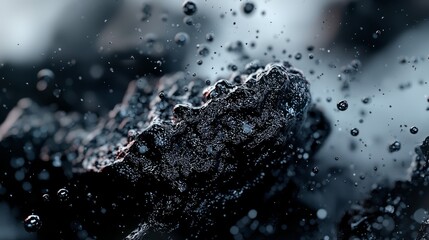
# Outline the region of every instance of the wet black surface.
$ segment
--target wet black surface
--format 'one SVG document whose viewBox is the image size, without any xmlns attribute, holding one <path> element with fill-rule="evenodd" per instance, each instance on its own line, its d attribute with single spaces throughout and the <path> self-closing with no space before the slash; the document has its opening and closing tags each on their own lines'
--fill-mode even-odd
<svg viewBox="0 0 429 240">
<path fill-rule="evenodd" d="M 41 108 L 29 100 L 22 100 L 17 108 L 13 109 L 6 121 L 12 124 L 2 136 L 2 151 L 9 150 L 11 163 L 18 162 L 16 167 L 6 164 L 2 167 L 9 169 L 2 179 L 5 199 L 23 209 L 22 214 L 36 213 L 40 217 L 44 227 L 38 232 L 42 237 L 96 236 L 100 238 L 111 236 L 123 237 L 140 222 L 146 231 L 142 235 L 161 232 L 176 237 L 209 238 L 230 237 L 231 233 L 257 237 L 311 234 L 317 227 L 314 211 L 296 197 L 299 192 L 300 173 L 306 170 L 310 155 L 319 148 L 329 131 L 329 125 L 318 110 L 311 108 L 307 82 L 299 71 L 277 64 L 267 65 L 264 70 L 256 68 L 241 77 L 242 83 L 221 80 L 206 90 L 203 97 L 204 80 L 186 81 L 181 73 L 159 79 L 157 85 L 148 83 L 148 79 L 140 79 L 130 84 L 122 104 L 118 105 L 106 117 L 85 116 L 75 113 L 56 112 L 51 109 Z M 251 210 L 258 212 L 261 217 L 256 224 L 249 220 L 237 225 L 238 233 L 229 229 Z M 29 191 L 22 188 L 14 175 L 16 168 L 23 172 L 31 187 Z M 290 216 L 309 220 L 304 223 L 290 221 Z M 296 174 L 293 180 L 287 175 L 288 169 Z M 284 211 L 279 216 L 278 207 L 285 205 Z M 254 231 L 262 227 L 269 229 L 264 231 Z M 311 136 L 316 132 L 320 132 L 317 138 Z M 41 197 L 46 191 L 50 197 Z M 302 228 L 291 229 L 300 224 Z M 44 179 L 43 174 L 50 176 Z"/>
<path fill-rule="evenodd" d="M 428 167 L 427 162 L 429 158 L 429 136 L 416 150 L 416 154 L 412 167 L 412 176 L 411 181 L 397 181 L 393 187 L 375 186 L 370 198 L 353 205 L 351 209 L 343 218 L 339 226 L 339 231 L 341 239 L 366 238 L 364 239 L 386 237 L 400 239 L 426 239 L 428 232 L 426 225 L 424 209 L 428 207 L 426 199 L 429 197 L 427 193 Z"/>
<path fill-rule="evenodd" d="M 427 111 L 426 48 L 424 41 L 428 4 L 419 0 L 409 2 L 372 0 L 350 1 L 329 3 L 233 1 L 227 3 L 187 1 L 173 5 L 152 1 L 142 3 L 113 1 L 88 4 L 72 4 L 60 22 L 61 30 L 53 31 L 52 44 L 40 53 L 39 61 L 14 62 L 0 56 L 0 120 L 4 121 L 0 127 L 0 238 L 14 235 L 18 239 L 379 239 L 428 239 L 428 180 L 429 139 L 425 123 Z M 0 49 L 13 41 L 18 53 L 25 44 L 7 37 Z"/>
</svg>

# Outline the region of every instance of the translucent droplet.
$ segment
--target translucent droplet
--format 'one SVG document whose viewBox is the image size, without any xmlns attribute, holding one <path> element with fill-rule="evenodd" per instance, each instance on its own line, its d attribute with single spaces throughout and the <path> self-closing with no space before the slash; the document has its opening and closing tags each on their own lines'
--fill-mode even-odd
<svg viewBox="0 0 429 240">
<path fill-rule="evenodd" d="M 348 102 L 345 100 L 343 100 L 339 102 L 338 101 L 337 106 L 338 110 L 343 111 L 347 110 L 348 108 Z"/>
<path fill-rule="evenodd" d="M 389 152 L 396 152 L 400 150 L 401 148 L 401 143 L 398 141 L 394 141 L 389 147 Z"/>
<path fill-rule="evenodd" d="M 359 132 L 360 131 L 356 128 L 353 128 L 350 132 L 352 136 L 358 136 Z"/>
<path fill-rule="evenodd" d="M 183 5 L 183 12 L 187 15 L 194 15 L 197 11 L 197 7 L 195 3 L 191 1 L 186 1 Z"/>
<path fill-rule="evenodd" d="M 180 32 L 175 35 L 174 40 L 177 45 L 182 46 L 186 44 L 189 40 L 189 36 L 188 34 L 183 32 Z"/>
<path fill-rule="evenodd" d="M 204 57 L 209 55 L 210 51 L 208 47 L 204 45 L 200 45 L 198 48 L 198 54 L 202 56 L 204 56 Z"/>
<path fill-rule="evenodd" d="M 24 226 L 26 231 L 29 232 L 34 232 L 38 231 L 41 227 L 42 226 L 42 222 L 39 216 L 37 215 L 31 214 L 33 215 L 29 215 L 24 221 Z"/>
<path fill-rule="evenodd" d="M 322 220 L 326 218 L 327 216 L 327 211 L 324 209 L 319 209 L 316 214 L 317 214 L 317 217 Z"/>
<path fill-rule="evenodd" d="M 255 8 L 255 5 L 251 2 L 247 2 L 242 5 L 242 9 L 245 14 L 251 14 Z"/>
<path fill-rule="evenodd" d="M 64 202 L 68 200 L 69 198 L 69 191 L 67 189 L 63 188 L 61 189 L 57 192 L 58 199 L 62 202 Z"/>
<path fill-rule="evenodd" d="M 212 42 L 214 39 L 214 34 L 212 33 L 208 33 L 207 35 L 206 33 L 206 38 L 207 42 Z"/>
<path fill-rule="evenodd" d="M 316 174 L 319 172 L 319 169 L 316 165 L 312 170 L 313 173 Z"/>
<path fill-rule="evenodd" d="M 414 126 L 410 128 L 410 133 L 413 134 L 417 134 L 418 132 L 418 128 Z"/>
</svg>

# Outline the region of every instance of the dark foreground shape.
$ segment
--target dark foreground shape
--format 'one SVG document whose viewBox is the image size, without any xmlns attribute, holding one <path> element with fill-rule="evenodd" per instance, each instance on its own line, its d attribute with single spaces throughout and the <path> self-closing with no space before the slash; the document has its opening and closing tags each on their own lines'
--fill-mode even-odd
<svg viewBox="0 0 429 240">
<path fill-rule="evenodd" d="M 398 181 L 393 188 L 383 187 L 379 187 L 371 193 L 371 198 L 355 205 L 343 218 L 339 226 L 339 235 L 340 239 L 378 239 L 387 237 L 390 239 L 428 239 L 429 234 L 428 221 L 427 223 L 429 204 L 427 200 L 429 197 L 429 169 L 427 163 L 429 159 L 429 138 L 428 136 L 420 147 L 416 148 L 416 155 L 412 165 L 412 176 L 410 181 Z"/>
<path fill-rule="evenodd" d="M 264 69 L 255 65 L 230 81 L 220 80 L 201 95 L 206 82 L 199 79 L 189 81 L 180 73 L 159 79 L 157 88 L 146 78 L 131 83 L 123 101 L 106 116 L 67 114 L 40 107 L 25 99 L 14 109 L 0 129 L 0 150 L 8 160 L 0 163 L 6 174 L 0 176 L 1 184 L 7 190 L 0 197 L 17 205 L 23 212 L 22 218 L 33 213 L 39 215 L 43 223 L 38 235 L 45 238 L 77 238 L 96 237 L 100 239 L 124 238 L 130 239 L 175 238 L 249 238 L 256 239 L 307 236 L 312 237 L 317 227 L 316 213 L 298 198 L 299 182 L 304 181 L 310 170 L 307 165 L 308 160 L 321 145 L 329 132 L 329 125 L 321 113 L 311 105 L 308 84 L 301 73 L 284 64 L 268 64 Z M 13 176 L 22 169 L 24 175 L 19 178 Z"/>
</svg>

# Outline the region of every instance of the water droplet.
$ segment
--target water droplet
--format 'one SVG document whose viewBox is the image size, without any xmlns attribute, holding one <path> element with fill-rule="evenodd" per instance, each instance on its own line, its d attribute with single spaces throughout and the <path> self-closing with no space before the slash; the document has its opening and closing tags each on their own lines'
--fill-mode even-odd
<svg viewBox="0 0 429 240">
<path fill-rule="evenodd" d="M 248 217 L 251 219 L 255 219 L 257 216 L 257 211 L 255 209 L 251 209 L 248 213 Z"/>
<path fill-rule="evenodd" d="M 49 83 L 54 80 L 54 74 L 51 70 L 47 69 L 41 69 L 37 74 L 38 81 L 36 86 L 37 90 L 42 91 L 43 91 L 47 88 Z"/>
<path fill-rule="evenodd" d="M 418 128 L 414 126 L 410 128 L 410 133 L 413 134 L 417 134 L 418 132 Z"/>
<path fill-rule="evenodd" d="M 139 153 L 143 154 L 147 152 L 149 150 L 147 146 L 145 145 L 141 145 L 138 150 L 139 150 Z"/>
<path fill-rule="evenodd" d="M 160 99 L 164 99 L 166 96 L 164 92 L 162 90 L 158 95 Z"/>
<path fill-rule="evenodd" d="M 67 201 L 69 198 L 69 191 L 67 189 L 63 188 L 61 189 L 57 192 L 57 195 L 60 201 L 63 202 Z"/>
<path fill-rule="evenodd" d="M 399 151 L 401 147 L 401 143 L 398 141 L 394 141 L 389 147 L 389 152 L 395 152 Z"/>
<path fill-rule="evenodd" d="M 47 194 L 43 194 L 42 197 L 43 201 L 45 202 L 49 202 L 50 201 L 50 197 L 49 194 L 45 193 Z"/>
<path fill-rule="evenodd" d="M 187 15 L 194 15 L 197 11 L 197 7 L 195 3 L 191 1 L 186 1 L 183 5 L 183 12 Z"/>
<path fill-rule="evenodd" d="M 204 45 L 200 45 L 198 48 L 198 54 L 202 56 L 204 56 L 204 57 L 209 55 L 210 51 L 208 47 Z"/>
<path fill-rule="evenodd" d="M 151 17 L 152 13 L 152 6 L 149 4 L 145 3 L 143 6 L 142 10 L 143 14 L 142 21 L 146 21 Z"/>
<path fill-rule="evenodd" d="M 366 104 L 370 103 L 371 99 L 369 97 L 365 97 L 367 98 L 362 99 L 362 103 Z"/>
<path fill-rule="evenodd" d="M 246 122 L 243 122 L 243 127 L 242 125 L 243 129 L 243 133 L 247 134 L 251 134 L 253 131 L 253 126 Z"/>
<path fill-rule="evenodd" d="M 360 131 L 356 128 L 353 128 L 350 132 L 352 136 L 358 136 L 359 132 Z"/>
<path fill-rule="evenodd" d="M 206 38 L 207 42 L 212 42 L 214 39 L 214 34 L 212 33 L 208 33 L 207 35 L 206 33 Z"/>
<path fill-rule="evenodd" d="M 183 21 L 185 24 L 190 26 L 193 25 L 193 18 L 191 16 L 188 16 L 184 17 Z"/>
<path fill-rule="evenodd" d="M 319 169 L 316 165 L 312 170 L 313 173 L 316 174 L 319 172 Z"/>
<path fill-rule="evenodd" d="M 251 2 L 247 2 L 242 5 L 242 9 L 245 14 L 251 14 L 255 8 L 255 5 Z"/>
<path fill-rule="evenodd" d="M 29 232 L 34 232 L 38 231 L 41 227 L 42 226 L 42 222 L 39 216 L 37 215 L 31 214 L 33 215 L 29 215 L 24 221 L 24 226 L 26 231 Z"/>
<path fill-rule="evenodd" d="M 316 214 L 317 214 L 317 217 L 322 220 L 326 218 L 327 216 L 327 211 L 324 209 L 319 209 Z"/>
<path fill-rule="evenodd" d="M 338 101 L 337 106 L 338 110 L 343 111 L 347 110 L 348 108 L 348 102 L 345 100 L 343 100 L 339 102 Z"/>
<path fill-rule="evenodd" d="M 188 34 L 183 32 L 180 32 L 175 35 L 174 40 L 177 45 L 182 46 L 186 44 L 189 40 L 189 36 Z"/>
</svg>

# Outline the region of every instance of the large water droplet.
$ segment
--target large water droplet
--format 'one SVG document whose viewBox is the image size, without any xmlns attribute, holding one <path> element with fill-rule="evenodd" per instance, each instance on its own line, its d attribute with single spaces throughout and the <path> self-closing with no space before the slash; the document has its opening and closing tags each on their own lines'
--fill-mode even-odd
<svg viewBox="0 0 429 240">
<path fill-rule="evenodd" d="M 195 3 L 191 1 L 186 1 L 183 5 L 183 12 L 187 15 L 192 15 L 196 13 L 197 11 L 197 7 Z"/>
<path fill-rule="evenodd" d="M 242 5 L 242 9 L 245 14 L 251 14 L 255 8 L 255 5 L 251 2 L 247 2 Z"/>
</svg>

